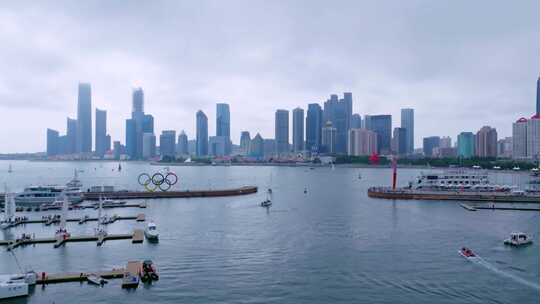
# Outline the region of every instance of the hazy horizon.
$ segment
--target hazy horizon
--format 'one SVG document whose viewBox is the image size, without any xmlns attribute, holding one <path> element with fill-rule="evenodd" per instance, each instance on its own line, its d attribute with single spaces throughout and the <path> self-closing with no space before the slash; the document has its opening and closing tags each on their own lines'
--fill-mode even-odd
<svg viewBox="0 0 540 304">
<path fill-rule="evenodd" d="M 145 94 L 145 111 L 155 117 L 156 136 L 166 129 L 185 130 L 191 140 L 194 136 L 196 110 L 202 109 L 209 118 L 209 135 L 215 135 L 215 103 L 222 102 L 230 103 L 232 140 L 237 144 L 242 130 L 268 138 L 274 138 L 274 113 L 276 109 L 307 108 L 308 103 L 322 103 L 332 94 L 353 93 L 353 112 L 361 114 L 393 114 L 393 127 L 399 126 L 401 107 L 415 108 L 415 145 L 419 148 L 423 137 L 435 135 L 456 137 L 460 131 L 476 131 L 485 125 L 496 127 L 500 138 L 511 135 L 511 124 L 521 116 L 530 117 L 535 113 L 536 83 L 540 67 L 538 34 L 540 3 L 531 1 L 512 3 L 499 1 L 451 2 L 411 1 L 400 3 L 385 1 L 370 2 L 340 1 L 331 4 L 321 1 L 210 1 L 184 2 L 166 1 L 94 2 L 41 1 L 0 3 L 0 69 L 0 106 L 3 116 L 3 126 L 0 130 L 0 153 L 45 151 L 46 129 L 51 128 L 65 134 L 66 117 L 76 117 L 78 82 L 89 82 L 92 86 L 92 128 L 94 148 L 95 107 L 107 110 L 107 130 L 114 140 L 125 142 L 125 119 L 130 117 L 132 88 L 141 86 Z"/>
</svg>

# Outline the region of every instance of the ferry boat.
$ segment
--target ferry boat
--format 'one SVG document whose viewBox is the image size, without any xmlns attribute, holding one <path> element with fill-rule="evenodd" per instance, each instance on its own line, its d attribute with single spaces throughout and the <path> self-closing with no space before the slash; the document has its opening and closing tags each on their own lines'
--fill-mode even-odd
<svg viewBox="0 0 540 304">
<path fill-rule="evenodd" d="M 19 193 L 15 196 L 15 203 L 19 206 L 37 206 L 45 204 L 55 203 L 63 192 L 66 195 L 69 202 L 77 204 L 83 201 L 83 194 L 81 190 L 82 184 L 77 176 L 77 171 L 75 171 L 74 178 L 67 183 L 66 186 L 49 185 L 43 186 L 34 186 L 26 187 L 23 192 Z"/>
<path fill-rule="evenodd" d="M 508 186 L 502 186 L 490 184 L 487 173 L 475 171 L 459 170 L 449 170 L 441 173 L 430 173 L 426 174 L 422 173 L 416 180 L 415 184 L 410 184 L 410 188 L 418 190 L 459 190 L 461 191 L 468 190 L 480 192 L 509 192 L 513 189 Z"/>
</svg>

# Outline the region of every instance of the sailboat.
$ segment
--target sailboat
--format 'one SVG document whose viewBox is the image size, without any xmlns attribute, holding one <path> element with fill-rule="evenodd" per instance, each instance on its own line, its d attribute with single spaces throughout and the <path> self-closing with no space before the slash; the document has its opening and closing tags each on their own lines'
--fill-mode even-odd
<svg viewBox="0 0 540 304">
<path fill-rule="evenodd" d="M 271 206 L 272 204 L 272 190 L 271 186 L 272 182 L 272 174 L 270 177 L 270 185 L 267 190 L 266 195 L 266 199 L 260 203 L 261 208 L 262 207 L 266 207 L 267 208 Z"/>
<path fill-rule="evenodd" d="M 0 228 L 5 229 L 9 228 L 13 222 L 14 221 L 15 209 L 15 203 L 14 196 L 11 192 L 10 194 L 7 187 L 5 189 L 5 207 L 4 218 L 2 222 L 0 224 Z"/>
<path fill-rule="evenodd" d="M 67 197 L 68 196 L 63 193 L 61 194 L 62 198 L 62 212 L 61 217 L 60 228 L 56 231 L 55 236 L 58 239 L 67 239 L 70 235 L 67 231 L 66 227 L 68 210 L 69 210 L 69 202 Z"/>
<path fill-rule="evenodd" d="M 119 173 L 122 169 L 120 162 L 118 165 L 118 171 Z"/>
<path fill-rule="evenodd" d="M 103 224 L 102 212 L 103 206 L 103 200 L 101 196 L 99 200 L 98 217 L 98 225 L 95 232 L 96 236 L 106 236 L 107 234 L 107 232 L 105 228 L 102 224 Z"/>
</svg>

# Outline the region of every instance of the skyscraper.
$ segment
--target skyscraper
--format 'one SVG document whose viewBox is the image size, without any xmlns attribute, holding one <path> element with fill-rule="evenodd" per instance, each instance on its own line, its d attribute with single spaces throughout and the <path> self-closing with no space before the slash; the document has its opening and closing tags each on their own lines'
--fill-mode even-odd
<svg viewBox="0 0 540 304">
<path fill-rule="evenodd" d="M 251 142 L 249 150 L 249 156 L 257 158 L 262 158 L 264 155 L 264 141 L 260 134 L 258 132 L 255 137 L 251 140 Z"/>
<path fill-rule="evenodd" d="M 313 152 L 319 152 L 321 145 L 321 135 L 323 123 L 323 113 L 320 105 L 316 103 L 310 103 L 308 107 L 306 119 L 306 150 Z"/>
<path fill-rule="evenodd" d="M 180 155 L 188 155 L 189 153 L 188 138 L 183 129 L 178 136 L 177 151 Z"/>
<path fill-rule="evenodd" d="M 275 131 L 276 151 L 278 155 L 290 152 L 289 151 L 289 111 L 280 109 L 275 112 Z"/>
<path fill-rule="evenodd" d="M 144 112 L 144 93 L 143 89 L 139 87 L 140 88 L 134 88 L 132 94 L 132 109 L 131 118 L 126 120 L 126 151 L 131 159 L 139 159 L 143 158 L 143 133 L 154 133 L 154 120 L 152 115 L 146 114 Z"/>
<path fill-rule="evenodd" d="M 142 88 L 138 87 L 139 88 L 134 88 L 132 94 L 132 113 L 144 113 L 144 92 Z"/>
<path fill-rule="evenodd" d="M 153 158 L 156 154 L 156 136 L 152 133 L 143 133 L 143 142 L 142 153 L 141 158 L 144 159 Z"/>
<path fill-rule="evenodd" d="M 458 135 L 457 148 L 458 148 L 457 155 L 460 157 L 466 158 L 470 158 L 475 155 L 474 146 L 475 148 L 475 137 L 473 133 L 471 132 L 462 132 Z"/>
<path fill-rule="evenodd" d="M 228 103 L 217 103 L 216 106 L 216 136 L 222 136 L 226 138 L 225 155 L 230 155 L 232 146 L 230 136 L 230 109 Z"/>
<path fill-rule="evenodd" d="M 59 132 L 55 130 L 51 129 L 47 129 L 47 150 L 46 152 L 47 156 L 55 156 L 59 154 L 60 141 L 59 136 Z"/>
<path fill-rule="evenodd" d="M 537 80 L 536 104 L 536 114 L 539 114 L 540 116 L 540 75 Z"/>
<path fill-rule="evenodd" d="M 77 134 L 76 138 L 77 142 L 77 153 L 88 153 L 92 152 L 92 129 L 91 106 L 91 85 L 88 83 L 79 83 L 78 90 L 77 124 Z"/>
<path fill-rule="evenodd" d="M 447 136 L 442 136 L 440 142 L 440 148 L 451 148 L 452 146 L 452 142 L 451 137 Z"/>
<path fill-rule="evenodd" d="M 250 153 L 250 144 L 251 140 L 249 131 L 243 131 L 241 132 L 240 143 L 240 150 L 242 155 L 249 155 Z"/>
<path fill-rule="evenodd" d="M 105 110 L 101 110 L 96 107 L 95 114 L 95 150 L 96 156 L 102 158 L 107 150 L 107 139 L 106 128 L 107 114 Z"/>
<path fill-rule="evenodd" d="M 68 117 L 67 119 L 66 138 L 66 154 L 72 154 L 77 152 L 77 121 L 76 119 L 72 119 Z"/>
<path fill-rule="evenodd" d="M 296 152 L 300 152 L 304 150 L 304 110 L 298 107 L 293 110 L 293 151 Z"/>
<path fill-rule="evenodd" d="M 406 132 L 406 144 L 407 142 L 406 150 L 406 154 L 412 154 L 414 151 L 414 109 L 408 108 L 403 108 L 405 109 L 401 109 L 401 128 L 405 128 Z"/>
<path fill-rule="evenodd" d="M 336 128 L 337 135 L 336 144 L 336 153 L 347 154 L 347 147 L 348 131 L 350 128 L 352 117 L 352 93 L 344 93 L 344 98 L 339 100 L 337 95 L 333 94 L 330 97 L 324 104 L 323 121 L 330 121 L 335 129 Z"/>
<path fill-rule="evenodd" d="M 354 128 L 349 130 L 348 149 L 348 154 L 354 156 L 364 156 L 371 155 L 377 151 L 377 136 L 375 132 L 366 129 L 360 128 Z"/>
<path fill-rule="evenodd" d="M 362 128 L 362 120 L 360 115 L 358 114 L 353 114 L 351 120 L 351 124 L 350 128 L 353 129 L 358 129 Z"/>
<path fill-rule="evenodd" d="M 208 156 L 208 121 L 207 117 L 201 109 L 196 114 L 196 156 Z"/>
<path fill-rule="evenodd" d="M 175 158 L 176 152 L 176 131 L 172 130 L 163 130 L 160 136 L 160 154 L 162 158 Z"/>
<path fill-rule="evenodd" d="M 424 156 L 427 157 L 434 157 L 433 152 L 434 148 L 438 148 L 440 145 L 440 137 L 438 136 L 432 136 L 430 137 L 425 137 L 423 140 L 423 148 Z"/>
<path fill-rule="evenodd" d="M 397 155 L 402 155 L 407 154 L 407 131 L 405 128 L 397 127 L 393 129 L 392 148 L 392 152 Z"/>
<path fill-rule="evenodd" d="M 482 157 L 497 157 L 497 130 L 488 126 L 483 126 L 477 133 L 475 137 L 475 151 L 477 156 Z"/>
<path fill-rule="evenodd" d="M 374 131 L 377 135 L 378 153 L 383 154 L 387 154 L 391 152 L 392 123 L 392 115 L 371 115 L 366 117 L 366 126 L 370 125 L 369 126 L 368 130 Z"/>
<path fill-rule="evenodd" d="M 226 136 L 210 136 L 209 139 L 208 143 L 209 155 L 216 156 L 222 156 L 226 155 L 226 151 L 228 144 L 228 140 Z"/>
<path fill-rule="evenodd" d="M 522 159 L 527 158 L 527 125 L 528 120 L 523 117 L 513 123 L 512 130 L 512 157 L 515 159 Z"/>
<path fill-rule="evenodd" d="M 333 126 L 331 121 L 327 121 L 325 125 L 322 129 L 322 149 L 321 149 L 323 152 L 332 154 L 336 153 L 337 141 L 337 129 Z"/>
</svg>

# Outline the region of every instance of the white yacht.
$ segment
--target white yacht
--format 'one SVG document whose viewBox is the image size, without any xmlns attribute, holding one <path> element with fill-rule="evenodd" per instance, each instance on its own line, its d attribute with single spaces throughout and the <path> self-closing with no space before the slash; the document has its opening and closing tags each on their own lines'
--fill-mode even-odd
<svg viewBox="0 0 540 304">
<path fill-rule="evenodd" d="M 528 245 L 532 243 L 532 238 L 521 232 L 514 232 L 516 233 L 511 233 L 510 237 L 511 238 L 503 240 L 505 245 L 517 246 L 521 246 Z"/>
<path fill-rule="evenodd" d="M 159 232 L 158 232 L 156 224 L 154 222 L 150 221 L 145 229 L 144 233 L 147 239 L 152 240 L 157 240 L 159 237 Z"/>
<path fill-rule="evenodd" d="M 36 283 L 37 276 L 35 272 L 29 272 L 25 274 L 5 275 L 0 275 L 0 300 L 4 299 L 17 297 L 28 296 L 29 292 L 29 286 Z"/>
<path fill-rule="evenodd" d="M 415 184 L 410 183 L 410 187 L 419 190 L 458 190 L 481 191 L 508 192 L 512 190 L 512 188 L 507 186 L 501 186 L 490 184 L 487 173 L 475 170 L 448 170 L 441 173 L 430 173 L 426 174 L 422 173 L 416 180 Z"/>
<path fill-rule="evenodd" d="M 19 193 L 15 196 L 15 203 L 19 206 L 38 206 L 47 203 L 53 203 L 58 200 L 61 193 L 64 193 L 70 203 L 79 203 L 83 201 L 83 194 L 81 190 L 82 184 L 78 178 L 76 170 L 75 173 L 74 178 L 67 183 L 66 186 L 49 185 L 45 186 L 34 186 L 26 187 L 23 192 Z"/>
</svg>

